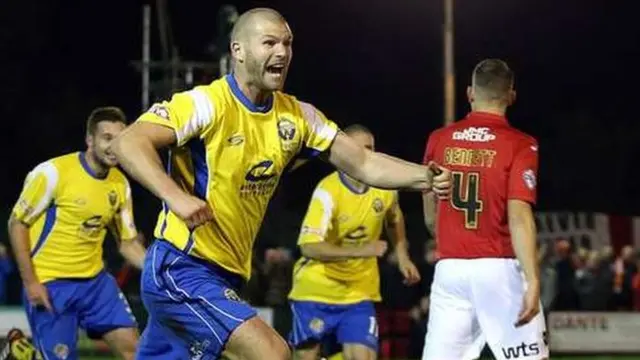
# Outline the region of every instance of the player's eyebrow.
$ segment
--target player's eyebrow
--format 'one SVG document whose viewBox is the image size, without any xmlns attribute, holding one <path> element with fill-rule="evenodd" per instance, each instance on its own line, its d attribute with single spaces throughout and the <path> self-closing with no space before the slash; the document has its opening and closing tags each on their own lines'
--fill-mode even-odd
<svg viewBox="0 0 640 360">
<path fill-rule="evenodd" d="M 268 39 L 280 41 L 280 40 L 285 41 L 292 42 L 293 40 L 293 35 L 289 34 L 288 34 L 285 36 L 284 37 L 271 34 L 263 34 L 262 36 L 262 40 L 268 40 Z"/>
</svg>

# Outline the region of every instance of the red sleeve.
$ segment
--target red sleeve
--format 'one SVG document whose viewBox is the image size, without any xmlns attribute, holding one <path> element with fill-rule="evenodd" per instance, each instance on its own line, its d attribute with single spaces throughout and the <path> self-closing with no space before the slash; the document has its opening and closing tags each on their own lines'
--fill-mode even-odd
<svg viewBox="0 0 640 360">
<path fill-rule="evenodd" d="M 522 142 L 522 144 L 514 155 L 511 169 L 509 177 L 508 199 L 513 199 L 526 201 L 535 204 L 537 199 L 538 156 L 538 143 L 534 140 Z"/>
<path fill-rule="evenodd" d="M 428 138 L 423 158 L 423 164 L 426 164 L 425 165 L 434 158 L 434 149 L 437 136 L 436 137 L 437 131 L 431 133 Z"/>
</svg>

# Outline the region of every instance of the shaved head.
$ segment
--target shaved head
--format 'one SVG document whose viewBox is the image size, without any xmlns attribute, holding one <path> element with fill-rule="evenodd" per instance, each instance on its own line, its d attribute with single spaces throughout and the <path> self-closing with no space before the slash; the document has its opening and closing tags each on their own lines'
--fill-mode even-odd
<svg viewBox="0 0 640 360">
<path fill-rule="evenodd" d="M 243 13 L 237 20 L 232 30 L 231 37 L 231 42 L 238 42 L 246 40 L 256 28 L 258 24 L 264 21 L 278 23 L 286 23 L 286 21 L 282 15 L 275 10 L 268 8 L 254 8 Z"/>
<path fill-rule="evenodd" d="M 256 8 L 243 13 L 237 20 L 232 31 L 230 49 L 234 61 L 233 67 L 236 77 L 246 86 L 252 89 L 262 97 L 272 91 L 279 90 L 283 88 L 292 55 L 292 46 L 293 36 L 291 30 L 283 16 L 275 10 L 267 8 Z"/>
</svg>

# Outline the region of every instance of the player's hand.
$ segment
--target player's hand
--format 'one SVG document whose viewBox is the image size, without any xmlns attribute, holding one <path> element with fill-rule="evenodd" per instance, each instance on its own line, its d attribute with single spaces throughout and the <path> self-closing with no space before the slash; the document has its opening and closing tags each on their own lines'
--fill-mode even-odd
<svg viewBox="0 0 640 360">
<path fill-rule="evenodd" d="M 169 208 L 180 218 L 186 223 L 189 229 L 193 229 L 213 219 L 213 214 L 209 206 L 205 201 L 194 196 L 183 193 L 178 197 L 167 201 Z"/>
<path fill-rule="evenodd" d="M 382 257 L 386 253 L 388 246 L 387 241 L 377 240 L 376 241 L 370 242 L 366 244 L 362 247 L 363 257 Z"/>
<path fill-rule="evenodd" d="M 539 286 L 529 286 L 526 291 L 523 298 L 522 308 L 519 314 L 518 313 L 518 318 L 515 324 L 515 327 L 519 327 L 527 324 L 539 313 L 540 309 L 540 295 Z"/>
<path fill-rule="evenodd" d="M 53 312 L 53 308 L 50 301 L 47 288 L 42 284 L 37 282 L 30 284 L 26 285 L 25 289 L 27 297 L 27 299 L 32 306 L 36 307 L 41 306 L 48 310 L 49 312 Z"/>
<path fill-rule="evenodd" d="M 430 180 L 431 182 L 431 191 L 433 191 L 439 199 L 447 199 L 450 195 L 452 184 L 452 178 L 450 170 L 446 169 L 432 161 L 428 163 Z"/>
<path fill-rule="evenodd" d="M 410 259 L 406 258 L 399 257 L 399 261 L 398 263 L 399 269 L 404 278 L 403 283 L 406 285 L 413 285 L 420 281 L 421 278 L 418 269 Z"/>
</svg>

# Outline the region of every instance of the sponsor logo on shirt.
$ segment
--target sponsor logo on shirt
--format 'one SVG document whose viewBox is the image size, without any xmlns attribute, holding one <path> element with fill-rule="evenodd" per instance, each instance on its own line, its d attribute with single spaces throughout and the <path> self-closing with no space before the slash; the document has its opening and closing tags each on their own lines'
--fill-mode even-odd
<svg viewBox="0 0 640 360">
<path fill-rule="evenodd" d="M 245 182 L 240 188 L 240 192 L 242 196 L 261 195 L 271 195 L 277 185 L 279 177 L 275 168 L 272 160 L 264 160 L 250 167 L 245 176 Z"/>
<path fill-rule="evenodd" d="M 243 135 L 241 134 L 235 134 L 233 135 L 227 139 L 228 144 L 232 146 L 236 146 L 241 144 L 243 143 L 245 139 Z"/>
<path fill-rule="evenodd" d="M 496 136 L 494 134 L 490 133 L 490 129 L 486 127 L 479 127 L 481 128 L 474 127 L 470 127 L 463 130 L 454 132 L 452 136 L 453 140 L 467 141 L 474 142 L 488 142 L 496 139 Z"/>
</svg>

